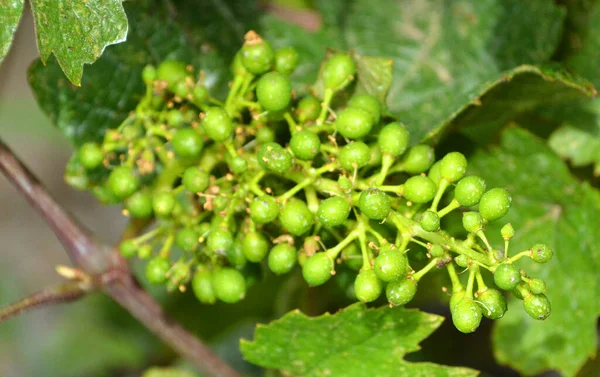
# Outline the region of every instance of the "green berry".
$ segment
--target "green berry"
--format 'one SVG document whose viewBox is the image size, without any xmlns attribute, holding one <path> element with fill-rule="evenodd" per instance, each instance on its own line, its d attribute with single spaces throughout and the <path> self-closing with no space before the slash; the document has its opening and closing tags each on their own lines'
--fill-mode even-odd
<svg viewBox="0 0 600 377">
<path fill-rule="evenodd" d="M 222 268 L 213 272 L 212 283 L 213 288 L 216 298 L 227 303 L 235 303 L 243 299 L 246 293 L 246 282 L 243 275 L 238 270 L 231 268 Z"/>
<path fill-rule="evenodd" d="M 455 190 L 454 196 L 457 201 L 463 206 L 469 207 L 479 203 L 485 191 L 486 186 L 485 182 L 481 177 L 475 176 L 469 176 L 461 179 L 456 185 Z"/>
<path fill-rule="evenodd" d="M 546 292 L 547 290 L 546 284 L 544 280 L 535 278 L 537 279 L 531 279 L 528 283 L 529 290 L 534 294 L 541 294 Z"/>
<path fill-rule="evenodd" d="M 514 236 L 515 232 L 515 231 L 513 227 L 510 223 L 508 223 L 501 228 L 501 234 L 504 240 L 508 241 L 509 240 Z"/>
<path fill-rule="evenodd" d="M 466 292 L 461 287 L 461 291 L 453 292 L 450 299 L 449 306 L 451 313 L 452 313 L 456 304 L 463 300 L 465 298 L 465 294 Z"/>
<path fill-rule="evenodd" d="M 166 117 L 167 122 L 170 126 L 175 127 L 179 127 L 184 124 L 185 120 L 185 117 L 183 113 L 178 109 L 172 109 L 167 112 Z"/>
<path fill-rule="evenodd" d="M 408 200 L 412 202 L 417 204 L 421 204 L 429 202 L 434 199 L 437 192 L 437 188 L 435 183 L 426 176 L 418 175 L 410 178 L 404 183 L 404 189 L 403 196 Z"/>
<path fill-rule="evenodd" d="M 243 252 L 245 257 L 248 261 L 255 262 L 260 262 L 266 257 L 269 250 L 269 243 L 263 234 L 259 232 L 249 232 L 244 238 L 242 242 Z"/>
<path fill-rule="evenodd" d="M 208 235 L 207 241 L 207 245 L 209 249 L 218 254 L 225 255 L 228 249 L 232 247 L 233 243 L 233 237 L 232 233 L 228 230 L 223 228 L 213 228 Z"/>
<path fill-rule="evenodd" d="M 358 206 L 362 213 L 369 218 L 373 220 L 382 220 L 387 217 L 391 210 L 391 201 L 386 193 L 375 188 L 371 188 L 362 192 L 359 198 Z"/>
<path fill-rule="evenodd" d="M 197 167 L 188 167 L 184 172 L 182 179 L 183 184 L 186 189 L 193 193 L 199 193 L 205 191 L 209 187 L 210 181 L 210 177 L 208 173 L 201 169 Z"/>
<path fill-rule="evenodd" d="M 139 247 L 137 252 L 138 256 L 138 258 L 143 259 L 147 259 L 151 257 L 152 255 L 153 248 L 152 247 L 150 244 L 144 244 Z"/>
<path fill-rule="evenodd" d="M 454 260 L 459 267 L 466 268 L 468 267 L 470 263 L 469 259 L 466 255 L 462 254 L 456 256 Z"/>
<path fill-rule="evenodd" d="M 382 155 L 381 149 L 377 143 L 372 143 L 374 144 L 369 145 L 370 151 L 370 155 L 369 160 L 367 164 L 367 166 L 372 167 L 377 167 L 381 165 L 382 161 L 383 153 Z"/>
<path fill-rule="evenodd" d="M 393 281 L 388 284 L 386 288 L 386 296 L 388 301 L 391 305 L 396 306 L 404 305 L 410 302 L 414 297 L 416 293 L 417 289 L 417 281 L 413 279 L 404 277 L 400 277 L 400 278 Z"/>
<path fill-rule="evenodd" d="M 162 284 L 166 282 L 168 276 L 166 276 L 170 269 L 170 263 L 167 258 L 159 257 L 155 257 L 148 262 L 146 266 L 145 273 L 147 279 L 150 283 L 155 284 Z"/>
<path fill-rule="evenodd" d="M 319 154 L 321 142 L 317 134 L 308 130 L 303 130 L 293 134 L 290 140 L 290 148 L 296 157 L 302 160 L 312 160 Z"/>
<path fill-rule="evenodd" d="M 321 107 L 321 103 L 318 99 L 313 96 L 308 95 L 300 100 L 297 106 L 296 111 L 297 116 L 300 123 L 304 123 L 308 121 L 314 121 L 318 118 Z"/>
<path fill-rule="evenodd" d="M 171 60 L 167 60 L 160 63 L 158 67 L 156 73 L 156 77 L 158 80 L 165 81 L 170 89 L 174 88 L 176 84 L 185 80 L 188 74 L 185 63 L 179 61 Z"/>
<path fill-rule="evenodd" d="M 219 107 L 210 107 L 205 112 L 201 120 L 201 124 L 207 135 L 214 140 L 218 142 L 222 142 L 228 139 L 232 134 L 234 127 L 231 119 L 224 109 Z"/>
<path fill-rule="evenodd" d="M 178 129 L 172 137 L 171 142 L 173 149 L 177 156 L 184 158 L 195 158 L 199 157 L 201 152 L 204 145 L 203 139 L 201 135 L 192 128 L 186 128 L 182 129 Z"/>
<path fill-rule="evenodd" d="M 550 315 L 551 311 L 551 306 L 550 302 L 547 297 L 543 294 L 531 294 L 524 298 L 524 306 L 525 310 L 529 316 L 535 319 L 540 320 L 544 320 Z"/>
<path fill-rule="evenodd" d="M 226 251 L 226 257 L 230 264 L 236 267 L 244 267 L 247 261 L 244 255 L 243 251 L 243 247 L 241 239 L 237 238 L 233 241 L 233 245 Z"/>
<path fill-rule="evenodd" d="M 343 89 L 346 86 L 352 81 L 356 72 L 356 66 L 352 58 L 345 54 L 336 54 L 328 59 L 323 67 L 322 76 L 326 87 L 330 89 L 337 90 Z"/>
<path fill-rule="evenodd" d="M 373 127 L 373 120 L 370 114 L 366 111 L 360 108 L 348 107 L 338 112 L 335 124 L 338 131 L 342 136 L 351 139 L 359 139 L 368 135 Z"/>
<path fill-rule="evenodd" d="M 192 289 L 196 297 L 201 303 L 206 304 L 213 304 L 216 302 L 216 298 L 212 283 L 213 277 L 211 271 L 204 269 L 197 270 L 192 279 L 191 286 L 192 284 Z"/>
<path fill-rule="evenodd" d="M 405 172 L 412 175 L 416 174 L 420 174 L 425 172 L 431 167 L 434 162 L 435 158 L 435 154 L 434 150 L 431 146 L 423 144 L 419 144 L 409 149 L 405 155 L 403 156 L 402 163 Z"/>
<path fill-rule="evenodd" d="M 438 258 L 443 256 L 447 254 L 445 249 L 440 245 L 436 244 L 433 244 L 429 250 L 429 254 L 434 258 Z"/>
<path fill-rule="evenodd" d="M 291 98 L 291 93 L 292 89 L 290 80 L 287 76 L 276 72 L 269 72 L 261 77 L 258 82 L 256 88 L 256 94 L 259 102 L 264 110 L 276 112 L 284 109 L 289 105 Z"/>
<path fill-rule="evenodd" d="M 152 201 L 153 209 L 156 215 L 160 217 L 166 217 L 170 215 L 173 211 L 176 204 L 176 200 L 172 192 L 168 191 L 161 191 L 154 194 Z"/>
<path fill-rule="evenodd" d="M 465 230 L 470 233 L 474 233 L 483 228 L 483 219 L 481 215 L 477 212 L 467 212 L 463 214 L 462 223 Z"/>
<path fill-rule="evenodd" d="M 266 195 L 264 196 L 255 198 L 250 205 L 250 216 L 253 221 L 260 224 L 265 224 L 271 222 L 276 219 L 279 214 L 279 205 L 274 197 Z"/>
<path fill-rule="evenodd" d="M 484 193 L 479 203 L 479 211 L 483 218 L 490 221 L 498 220 L 507 214 L 511 206 L 512 198 L 506 189 L 502 188 L 494 188 Z"/>
<path fill-rule="evenodd" d="M 545 263 L 549 261 L 553 256 L 553 252 L 551 248 L 544 244 L 536 244 L 531 248 L 530 255 L 531 259 L 538 263 Z"/>
<path fill-rule="evenodd" d="M 496 269 L 494 273 L 494 281 L 497 287 L 504 290 L 514 290 L 521 281 L 521 274 L 518 268 L 512 264 L 502 263 Z"/>
<path fill-rule="evenodd" d="M 192 89 L 191 85 L 191 81 L 189 83 L 187 79 L 177 82 L 172 89 L 173 93 L 177 96 L 181 98 L 187 98 L 189 94 L 191 94 Z"/>
<path fill-rule="evenodd" d="M 356 141 L 358 142 L 353 142 L 346 145 L 341 149 L 339 156 L 339 161 L 341 165 L 345 170 L 350 171 L 354 171 L 354 169 L 359 169 L 367 165 L 370 159 L 371 152 L 369 147 L 364 143 L 360 141 Z"/>
<path fill-rule="evenodd" d="M 275 134 L 273 129 L 267 126 L 264 126 L 257 129 L 256 137 L 256 141 L 260 144 L 264 144 L 266 143 L 273 142 L 275 139 Z"/>
<path fill-rule="evenodd" d="M 137 191 L 126 199 L 124 203 L 127 210 L 132 217 L 139 218 L 148 218 L 152 216 L 153 210 L 153 204 L 152 195 L 145 191 Z"/>
<path fill-rule="evenodd" d="M 374 270 L 369 268 L 370 269 L 361 269 L 355 280 L 354 285 L 354 291 L 356 296 L 360 301 L 365 303 L 374 301 L 380 296 L 383 288 L 382 284 Z"/>
<path fill-rule="evenodd" d="M 408 265 L 406 256 L 398 249 L 382 248 L 374 263 L 374 271 L 379 279 L 385 282 L 389 282 L 400 278 L 406 271 Z"/>
<path fill-rule="evenodd" d="M 360 108 L 368 112 L 372 116 L 373 120 L 373 124 L 378 124 L 380 120 L 382 109 L 380 102 L 373 96 L 368 94 L 361 94 L 357 95 L 354 95 L 349 101 L 347 106 L 352 107 Z"/>
<path fill-rule="evenodd" d="M 440 169 L 441 165 L 441 161 L 436 161 L 431 167 L 428 172 L 427 177 L 433 181 L 436 185 L 438 187 L 441 179 L 441 174 Z"/>
<path fill-rule="evenodd" d="M 341 258 L 346 265 L 351 269 L 355 271 L 359 271 L 362 267 L 363 263 L 362 254 L 360 248 L 354 241 L 344 248 L 341 253 Z"/>
<path fill-rule="evenodd" d="M 192 92 L 192 96 L 195 103 L 198 104 L 205 102 L 208 98 L 209 96 L 207 88 L 203 85 L 199 84 L 196 84 L 193 89 Z"/>
<path fill-rule="evenodd" d="M 148 84 L 155 80 L 157 75 L 157 73 L 156 68 L 152 65 L 147 65 L 143 68 L 142 73 L 142 78 L 145 83 Z"/>
<path fill-rule="evenodd" d="M 331 197 L 322 201 L 319 206 L 317 212 L 317 216 L 321 223 L 326 227 L 332 227 L 340 225 L 347 219 L 351 209 L 350 203 L 342 197 L 337 196 L 335 197 Z"/>
<path fill-rule="evenodd" d="M 291 199 L 284 206 L 279 218 L 281 224 L 291 235 L 299 236 L 307 232 L 312 227 L 314 220 L 311 212 L 304 201 L 297 199 Z"/>
<path fill-rule="evenodd" d="M 176 233 L 175 238 L 175 243 L 178 247 L 184 251 L 189 252 L 194 252 L 198 246 L 199 242 L 199 235 L 194 229 L 190 228 L 182 228 Z"/>
<path fill-rule="evenodd" d="M 385 126 L 380 132 L 378 139 L 378 143 L 381 149 L 384 154 L 389 154 L 395 157 L 402 155 L 407 149 L 409 142 L 409 133 L 405 126 L 398 122 L 394 122 Z"/>
<path fill-rule="evenodd" d="M 129 239 L 122 242 L 121 243 L 119 247 L 119 250 L 122 256 L 126 258 L 130 258 L 137 254 L 138 247 L 135 241 Z"/>
<path fill-rule="evenodd" d="M 334 262 L 325 252 L 317 252 L 307 259 L 302 269 L 302 273 L 305 280 L 310 286 L 315 286 L 322 285 L 330 279 L 334 270 Z"/>
<path fill-rule="evenodd" d="M 337 182 L 339 188 L 345 193 L 349 193 L 353 186 L 353 182 L 348 177 L 340 175 Z"/>
<path fill-rule="evenodd" d="M 293 160 L 291 154 L 284 148 L 280 145 L 274 142 L 269 142 L 260 147 L 257 154 L 257 160 L 260 166 L 266 170 L 275 172 L 282 173 L 290 169 L 293 164 Z"/>
<path fill-rule="evenodd" d="M 280 73 L 287 75 L 290 75 L 296 68 L 298 64 L 299 60 L 299 56 L 297 51 L 292 47 L 285 47 L 276 51 L 275 56 L 275 70 Z"/>
<path fill-rule="evenodd" d="M 456 182 L 462 178 L 466 174 L 467 162 L 465 156 L 459 152 L 451 152 L 446 155 L 441 161 L 440 166 L 440 171 L 441 177 L 446 178 L 450 182 Z"/>
<path fill-rule="evenodd" d="M 273 65 L 275 58 L 275 53 L 269 43 L 259 38 L 257 38 L 246 42 L 241 50 L 241 61 L 246 69 L 252 74 L 259 75 L 269 71 Z"/>
<path fill-rule="evenodd" d="M 248 167 L 248 163 L 247 162 L 244 158 L 240 156 L 237 156 L 231 159 L 230 165 L 231 171 L 237 174 L 241 174 L 247 171 Z"/>
<path fill-rule="evenodd" d="M 271 271 L 277 275 L 284 274 L 290 272 L 296 263 L 297 257 L 297 251 L 295 247 L 290 245 L 287 243 L 282 243 L 274 246 L 271 250 L 268 257 L 268 266 Z"/>
<path fill-rule="evenodd" d="M 140 183 L 138 178 L 133 169 L 127 166 L 119 166 L 112 171 L 109 176 L 107 182 L 107 187 L 115 197 L 122 200 L 128 197 L 138 190 Z"/>
<path fill-rule="evenodd" d="M 472 333 L 479 327 L 482 317 L 482 311 L 479 305 L 469 298 L 464 298 L 458 302 L 457 302 L 452 311 L 452 319 L 453 323 L 458 330 L 464 333 Z"/>
<path fill-rule="evenodd" d="M 419 220 L 422 229 L 428 232 L 434 232 L 440 229 L 440 219 L 437 213 L 433 211 L 427 210 L 421 216 Z"/>
<path fill-rule="evenodd" d="M 81 164 L 85 169 L 90 170 L 94 169 L 102 165 L 104 158 L 104 154 L 101 147 L 97 143 L 89 142 L 82 145 L 79 149 L 78 154 L 79 160 Z"/>
<path fill-rule="evenodd" d="M 507 310 L 507 304 L 506 300 L 504 296 L 499 290 L 489 288 L 484 291 L 478 293 L 477 299 L 477 303 L 480 305 L 482 313 L 484 316 L 490 319 L 498 319 L 502 318 Z"/>
</svg>

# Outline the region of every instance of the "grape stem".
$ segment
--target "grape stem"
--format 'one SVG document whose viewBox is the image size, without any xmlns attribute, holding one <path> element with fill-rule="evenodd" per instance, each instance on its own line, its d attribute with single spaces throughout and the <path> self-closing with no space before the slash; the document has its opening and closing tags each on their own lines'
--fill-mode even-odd
<svg viewBox="0 0 600 377">
<path fill-rule="evenodd" d="M 439 261 L 439 258 L 433 258 L 427 265 L 417 272 L 412 275 L 412 278 L 418 282 L 421 278 L 435 267 Z"/>
<path fill-rule="evenodd" d="M 319 116 L 317 119 L 316 124 L 318 125 L 322 125 L 326 119 L 329 111 L 331 102 L 333 98 L 334 93 L 333 89 L 327 88 L 326 88 L 324 92 L 324 99 L 321 105 L 321 108 Z"/>
<path fill-rule="evenodd" d="M 444 178 L 441 178 L 438 189 L 431 205 L 430 210 L 434 212 L 437 212 L 437 210 L 439 203 L 449 184 L 448 180 Z M 443 217 L 439 215 L 438 213 L 438 216 Z"/>
</svg>

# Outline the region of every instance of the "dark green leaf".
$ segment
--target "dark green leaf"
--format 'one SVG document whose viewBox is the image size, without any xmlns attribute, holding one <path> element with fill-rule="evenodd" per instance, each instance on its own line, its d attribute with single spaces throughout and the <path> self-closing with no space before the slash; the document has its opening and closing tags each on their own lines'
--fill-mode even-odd
<svg viewBox="0 0 600 377">
<path fill-rule="evenodd" d="M 449 367 L 428 363 L 410 363 L 403 360 L 404 355 L 419 349 L 418 344 L 435 330 L 441 324 L 442 318 L 437 316 L 403 308 L 392 308 L 366 309 L 363 304 L 357 303 L 333 315 L 328 314 L 318 317 L 308 317 L 298 311 L 290 312 L 280 319 L 268 325 L 258 325 L 253 342 L 242 340 L 241 347 L 244 357 L 251 362 L 265 367 L 281 369 L 293 375 L 306 377 L 329 376 L 424 376 L 477 376 L 477 371 L 464 368 Z"/>
<path fill-rule="evenodd" d="M 566 376 L 574 376 L 577 371 L 596 350 L 596 323 L 600 310 L 600 234 L 597 230 L 600 219 L 600 194 L 587 184 L 578 182 L 570 173 L 568 168 L 542 140 L 519 128 L 511 128 L 502 135 L 501 147 L 488 152 L 477 152 L 471 160 L 471 171 L 484 177 L 490 187 L 505 186 L 512 193 L 514 206 L 502 223 L 488 227 L 486 234 L 500 243 L 499 228 L 506 222 L 511 222 L 516 230 L 516 236 L 511 240 L 510 249 L 513 255 L 519 251 L 528 249 L 536 243 L 546 243 L 554 249 L 554 258 L 545 265 L 536 264 L 525 258 L 517 263 L 534 277 L 545 279 L 548 287 L 548 296 L 552 304 L 552 315 L 544 322 L 531 319 L 522 308 L 522 303 L 513 297 L 509 303 L 509 310 L 504 318 L 498 321 L 493 336 L 496 357 L 502 363 L 508 364 L 527 375 L 534 375 L 548 369 L 556 369 Z"/>
<path fill-rule="evenodd" d="M 12 42 L 14 34 L 19 23 L 23 9 L 23 0 L 3 0 L 0 4 L 0 64 L 8 52 Z"/>
<path fill-rule="evenodd" d="M 584 40 L 581 48 L 578 53 L 567 61 L 567 64 L 571 67 L 578 73 L 590 80 L 597 86 L 600 87 L 600 4 L 593 8 L 593 10 L 589 16 L 589 28 L 587 36 Z"/>
</svg>

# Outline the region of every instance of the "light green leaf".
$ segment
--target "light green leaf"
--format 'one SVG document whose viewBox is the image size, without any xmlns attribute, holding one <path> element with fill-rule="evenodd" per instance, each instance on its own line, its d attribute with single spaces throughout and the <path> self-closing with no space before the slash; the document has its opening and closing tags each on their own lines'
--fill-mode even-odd
<svg viewBox="0 0 600 377">
<path fill-rule="evenodd" d="M 503 133 L 500 147 L 488 152 L 478 152 L 470 160 L 470 170 L 485 177 L 489 187 L 506 186 L 513 197 L 514 205 L 509 214 L 500 224 L 493 224 L 486 229 L 486 234 L 500 243 L 499 228 L 508 221 L 516 228 L 516 236 L 511 240 L 510 251 L 513 255 L 519 251 L 528 249 L 536 243 L 547 243 L 554 251 L 554 258 L 546 264 L 540 265 L 525 258 L 517 263 L 534 277 L 545 279 L 548 287 L 548 296 L 552 304 L 552 313 L 546 321 L 538 321 L 530 318 L 522 308 L 522 302 L 513 297 L 510 301 L 507 315 L 497 322 L 493 335 L 493 343 L 496 356 L 501 363 L 510 365 L 526 375 L 534 375 L 548 369 L 556 369 L 566 376 L 574 376 L 589 357 L 594 356 L 597 342 L 596 323 L 600 310 L 600 234 L 597 230 L 600 223 L 600 194 L 585 183 L 578 182 L 570 173 L 568 168 L 542 140 L 521 129 L 514 127 Z"/>
<path fill-rule="evenodd" d="M 3 0 L 0 4 L 0 64 L 7 54 L 12 42 L 13 38 L 21 17 L 23 9 L 23 0 Z"/>
<path fill-rule="evenodd" d="M 83 72 L 83 65 L 92 63 L 98 59 L 108 45 L 122 42 L 126 39 L 128 27 L 127 20 L 122 4 L 122 0 L 99 0 L 79 1 L 57 0 L 32 0 L 31 5 L 36 27 L 37 42 L 42 62 L 46 62 L 52 52 L 71 83 L 80 86 Z"/>
<path fill-rule="evenodd" d="M 142 377 L 198 377 L 198 375 L 190 372 L 184 369 L 173 367 L 154 367 L 145 371 Z"/>
<path fill-rule="evenodd" d="M 295 376 L 311 377 L 336 376 L 370 376 L 374 377 L 401 376 L 476 376 L 478 372 L 466 368 L 450 367 L 427 363 L 408 363 L 402 358 L 408 353 L 417 351 L 419 342 L 431 334 L 443 322 L 441 317 L 413 310 L 383 307 L 376 309 L 366 309 L 363 304 L 358 303 L 350 306 L 333 315 L 327 314 L 317 317 L 309 317 L 297 311 L 290 312 L 280 319 L 268 325 L 258 325 L 253 342 L 242 340 L 241 349 L 244 356 L 248 361 L 265 367 L 281 369 Z"/>
</svg>

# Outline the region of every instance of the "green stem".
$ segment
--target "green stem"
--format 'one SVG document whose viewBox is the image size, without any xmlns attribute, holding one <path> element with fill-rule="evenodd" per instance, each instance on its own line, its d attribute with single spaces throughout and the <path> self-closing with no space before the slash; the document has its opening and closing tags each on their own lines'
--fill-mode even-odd
<svg viewBox="0 0 600 377">
<path fill-rule="evenodd" d="M 478 270 L 476 266 L 472 266 L 469 270 L 469 276 L 466 289 L 465 297 L 472 298 L 473 296 L 473 291 L 475 278 L 476 272 Z"/>
<path fill-rule="evenodd" d="M 454 265 L 453 263 L 449 263 L 447 266 L 447 270 L 452 284 L 452 291 L 453 293 L 457 293 L 461 292 L 465 289 L 464 288 L 459 278 Z"/>
<path fill-rule="evenodd" d="M 234 99 L 236 99 L 238 95 L 238 92 L 244 81 L 245 77 L 243 76 L 236 75 L 233 82 L 225 102 L 225 106 L 224 107 L 227 113 L 232 116 L 234 112 L 233 105 Z"/>
<path fill-rule="evenodd" d="M 434 268 L 437 264 L 439 260 L 438 258 L 433 258 L 427 265 L 417 272 L 412 275 L 412 278 L 418 281 L 426 274 Z"/>
<path fill-rule="evenodd" d="M 319 203 L 316 191 L 314 187 L 313 186 L 309 186 L 304 188 L 305 195 L 309 210 L 314 213 L 316 213 L 318 209 L 319 205 Z"/>
<path fill-rule="evenodd" d="M 389 168 L 391 167 L 394 161 L 394 157 L 393 156 L 388 154 L 384 154 L 382 160 L 382 167 L 380 172 L 377 177 L 376 184 L 378 186 L 382 185 L 384 182 L 387 176 Z"/>
<path fill-rule="evenodd" d="M 475 265 L 471 268 L 474 268 L 478 287 L 478 291 L 483 291 L 487 289 L 487 285 L 485 283 L 483 279 L 483 277 L 478 266 L 479 265 Z"/>
<path fill-rule="evenodd" d="M 321 108 L 319 116 L 317 119 L 316 124 L 319 125 L 323 124 L 327 117 L 327 115 L 329 111 L 330 105 L 333 98 L 334 93 L 333 89 L 327 88 L 326 87 L 324 94 L 324 99 L 321 105 Z"/>
<path fill-rule="evenodd" d="M 334 247 L 327 250 L 326 252 L 329 257 L 333 260 L 335 260 L 339 254 L 343 249 L 357 238 L 359 237 L 359 232 L 358 228 L 357 228 L 349 234 L 341 241 Z"/>
<path fill-rule="evenodd" d="M 360 232 L 359 233 L 358 238 L 359 236 L 359 242 L 361 250 L 361 252 L 363 260 L 363 264 L 362 269 L 366 270 L 372 268 L 369 256 L 369 252 L 367 246 L 366 239 L 366 235 L 364 230 L 361 226 L 356 230 Z"/>
<path fill-rule="evenodd" d="M 298 125 L 294 120 L 293 118 L 289 112 L 287 112 L 284 114 L 284 118 L 288 124 L 291 136 L 292 135 L 298 131 L 299 126 Z"/>
<path fill-rule="evenodd" d="M 507 262 L 508 263 L 513 263 L 523 257 L 528 257 L 530 254 L 530 250 L 525 250 L 508 259 Z"/>
<path fill-rule="evenodd" d="M 431 205 L 430 210 L 436 212 L 440 201 L 442 197 L 450 182 L 446 179 L 441 177 L 439 185 L 438 190 Z"/>
<path fill-rule="evenodd" d="M 459 202 L 455 199 L 453 199 L 448 205 L 439 211 L 437 213 L 440 218 L 441 218 L 449 213 L 454 210 L 460 207 L 461 206 Z"/>
</svg>

